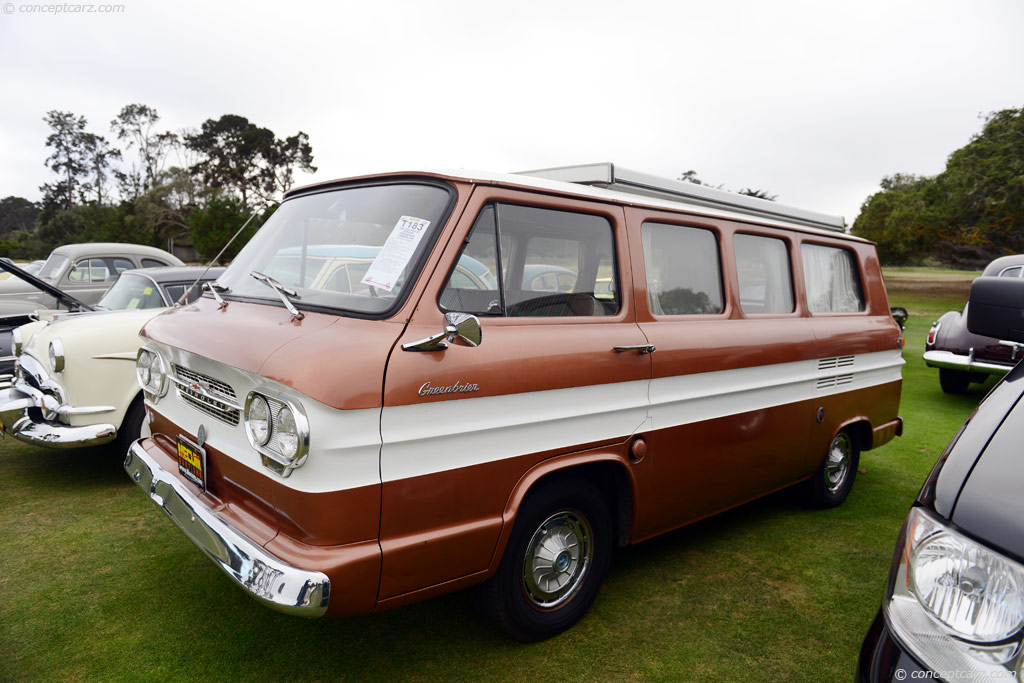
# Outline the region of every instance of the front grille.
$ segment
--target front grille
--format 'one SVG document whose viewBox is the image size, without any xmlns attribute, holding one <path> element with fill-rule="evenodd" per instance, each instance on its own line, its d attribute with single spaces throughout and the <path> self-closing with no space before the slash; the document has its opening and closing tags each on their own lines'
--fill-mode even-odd
<svg viewBox="0 0 1024 683">
<path fill-rule="evenodd" d="M 176 364 L 174 367 L 176 375 L 185 382 L 194 383 L 209 387 L 208 392 L 214 395 L 218 395 L 232 403 L 236 402 L 236 395 L 231 386 L 221 381 L 207 375 L 186 368 Z"/>
<path fill-rule="evenodd" d="M 232 426 L 237 426 L 240 421 L 240 411 L 229 404 L 236 404 L 236 396 L 234 390 L 227 384 L 204 374 L 196 372 L 178 365 L 174 365 L 174 370 L 176 377 L 187 384 L 176 384 L 178 397 L 184 403 L 220 421 Z M 202 387 L 206 393 L 199 392 L 188 385 L 194 385 Z M 226 402 L 217 400 L 218 396 L 223 398 Z"/>
</svg>

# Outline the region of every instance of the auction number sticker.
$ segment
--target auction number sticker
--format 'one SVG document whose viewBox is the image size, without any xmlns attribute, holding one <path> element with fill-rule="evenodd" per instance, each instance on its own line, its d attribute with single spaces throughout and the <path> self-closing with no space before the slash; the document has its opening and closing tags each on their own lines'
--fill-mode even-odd
<svg viewBox="0 0 1024 683">
<path fill-rule="evenodd" d="M 410 261 L 431 222 L 424 219 L 407 216 L 401 216 L 385 243 L 362 279 L 361 283 L 391 292 L 397 283 L 398 279 Z"/>
</svg>

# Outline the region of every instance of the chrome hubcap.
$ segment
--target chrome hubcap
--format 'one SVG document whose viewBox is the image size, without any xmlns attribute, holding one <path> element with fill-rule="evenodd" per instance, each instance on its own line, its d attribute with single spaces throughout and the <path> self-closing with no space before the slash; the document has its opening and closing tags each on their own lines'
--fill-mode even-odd
<svg viewBox="0 0 1024 683">
<path fill-rule="evenodd" d="M 562 511 L 552 515 L 543 522 L 534 533 L 526 549 L 523 568 L 523 589 L 526 596 L 537 607 L 551 609 L 570 599 L 582 584 L 583 579 L 590 566 L 593 551 L 590 526 L 585 518 L 573 511 Z"/>
<path fill-rule="evenodd" d="M 849 473 L 850 462 L 852 453 L 852 443 L 849 436 L 845 432 L 837 435 L 830 446 L 825 463 L 825 479 L 826 487 L 829 493 L 836 493 L 843 485 Z"/>
</svg>

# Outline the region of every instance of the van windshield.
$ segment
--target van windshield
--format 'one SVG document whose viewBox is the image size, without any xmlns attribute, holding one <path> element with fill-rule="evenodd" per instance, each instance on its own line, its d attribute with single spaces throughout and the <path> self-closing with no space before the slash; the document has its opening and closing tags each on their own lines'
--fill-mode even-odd
<svg viewBox="0 0 1024 683">
<path fill-rule="evenodd" d="M 352 187 L 296 197 L 285 201 L 240 253 L 217 282 L 229 288 L 221 293 L 226 297 L 280 301 L 276 291 L 250 276 L 252 272 L 261 273 L 279 282 L 298 296 L 288 296 L 299 309 L 308 306 L 367 314 L 385 314 L 397 305 L 405 288 L 415 280 L 423 254 L 430 249 L 444 216 L 450 197 L 449 191 L 437 185 L 408 183 Z"/>
</svg>

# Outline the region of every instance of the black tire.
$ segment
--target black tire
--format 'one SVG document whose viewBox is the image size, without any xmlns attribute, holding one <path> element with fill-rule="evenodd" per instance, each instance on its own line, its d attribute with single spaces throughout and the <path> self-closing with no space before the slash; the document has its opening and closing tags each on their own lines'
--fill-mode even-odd
<svg viewBox="0 0 1024 683">
<path fill-rule="evenodd" d="M 939 368 L 939 377 L 940 385 L 943 391 L 948 394 L 962 394 L 966 392 L 969 386 L 971 379 L 971 374 L 965 371 L 943 368 Z"/>
<path fill-rule="evenodd" d="M 118 429 L 116 437 L 113 443 L 116 450 L 121 456 L 125 455 L 131 443 L 140 438 L 142 426 L 145 418 L 145 411 L 142 394 L 139 394 L 132 402 L 126 412 L 121 425 Z"/>
<path fill-rule="evenodd" d="M 611 516 L 599 489 L 587 480 L 561 480 L 541 484 L 524 499 L 496 575 L 476 589 L 476 603 L 484 617 L 502 632 L 521 641 L 532 642 L 549 638 L 571 627 L 585 614 L 595 599 L 608 568 L 613 540 Z"/>
<path fill-rule="evenodd" d="M 846 431 L 841 431 L 833 439 L 818 469 L 806 485 L 808 503 L 813 507 L 821 509 L 836 507 L 844 502 L 852 489 L 859 464 L 860 449 L 853 435 Z"/>
</svg>

